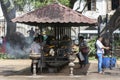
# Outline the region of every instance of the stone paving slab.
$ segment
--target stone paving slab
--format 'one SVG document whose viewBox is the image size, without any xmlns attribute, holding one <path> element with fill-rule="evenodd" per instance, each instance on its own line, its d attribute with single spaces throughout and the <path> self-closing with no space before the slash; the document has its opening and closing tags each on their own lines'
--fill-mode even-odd
<svg viewBox="0 0 120 80">
<path fill-rule="evenodd" d="M 117 61 L 117 68 L 116 66 L 113 70 L 107 69 L 105 70 L 105 74 L 98 74 L 97 71 L 97 61 L 90 61 L 90 64 L 86 66 L 88 67 L 82 68 L 80 69 L 78 64 L 75 65 L 74 74 L 74 76 L 70 76 L 69 74 L 69 70 L 68 66 L 67 66 L 58 73 L 46 73 L 38 74 L 37 76 L 33 76 L 31 72 L 30 71 L 31 60 L 27 59 L 29 60 L 0 60 L 0 80 L 120 80 L 120 61 Z M 84 72 L 88 74 L 83 74 Z"/>
</svg>

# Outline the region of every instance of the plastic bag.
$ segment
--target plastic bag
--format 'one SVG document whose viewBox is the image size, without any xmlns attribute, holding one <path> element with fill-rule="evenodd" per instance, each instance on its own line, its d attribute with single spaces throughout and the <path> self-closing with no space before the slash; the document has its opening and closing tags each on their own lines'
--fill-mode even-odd
<svg viewBox="0 0 120 80">
<path fill-rule="evenodd" d="M 80 51 L 78 54 L 81 61 L 84 61 L 85 60 L 84 57 Z"/>
</svg>

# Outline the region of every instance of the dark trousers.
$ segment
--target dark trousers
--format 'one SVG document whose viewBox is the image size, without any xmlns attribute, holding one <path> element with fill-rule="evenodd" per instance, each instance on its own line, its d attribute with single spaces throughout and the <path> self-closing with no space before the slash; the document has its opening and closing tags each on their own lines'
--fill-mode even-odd
<svg viewBox="0 0 120 80">
<path fill-rule="evenodd" d="M 84 66 L 89 63 L 88 58 L 88 54 L 81 54 L 83 55 L 85 60 L 81 61 L 79 54 L 76 54 L 77 57 L 79 61 L 80 66 L 82 67 L 84 64 Z"/>
</svg>

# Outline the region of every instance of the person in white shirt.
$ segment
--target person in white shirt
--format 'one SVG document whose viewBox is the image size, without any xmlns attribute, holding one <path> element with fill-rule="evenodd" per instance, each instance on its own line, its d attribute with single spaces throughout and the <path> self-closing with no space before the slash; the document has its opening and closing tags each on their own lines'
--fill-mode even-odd
<svg viewBox="0 0 120 80">
<path fill-rule="evenodd" d="M 36 64 L 36 69 L 38 73 L 38 69 L 40 65 L 41 61 L 42 48 L 42 45 L 41 47 L 39 37 L 35 37 L 33 43 L 31 45 L 31 54 L 39 54 L 40 56 L 40 58 Z M 32 61 L 31 67 L 31 71 L 33 74 L 33 63 Z"/>
<path fill-rule="evenodd" d="M 103 37 L 99 37 L 96 42 L 96 46 L 97 50 L 96 52 L 98 59 L 98 73 L 102 73 L 103 69 L 102 71 L 102 58 L 104 53 L 104 49 L 108 49 L 106 50 L 110 49 L 110 48 L 103 45 L 102 43 Z"/>
<path fill-rule="evenodd" d="M 3 36 L 1 36 L 0 39 L 0 48 L 2 46 L 3 42 Z"/>
<path fill-rule="evenodd" d="M 35 37 L 33 43 L 31 45 L 31 49 L 32 53 L 37 54 L 41 54 L 41 47 L 39 42 L 39 38 Z"/>
</svg>

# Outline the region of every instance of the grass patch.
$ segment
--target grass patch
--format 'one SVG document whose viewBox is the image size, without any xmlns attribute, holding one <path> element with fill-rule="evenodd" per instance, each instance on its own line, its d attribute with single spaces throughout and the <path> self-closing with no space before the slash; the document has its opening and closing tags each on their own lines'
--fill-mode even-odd
<svg viewBox="0 0 120 80">
<path fill-rule="evenodd" d="M 4 53 L 0 53 L 0 59 L 8 59 L 8 55 Z"/>
</svg>

